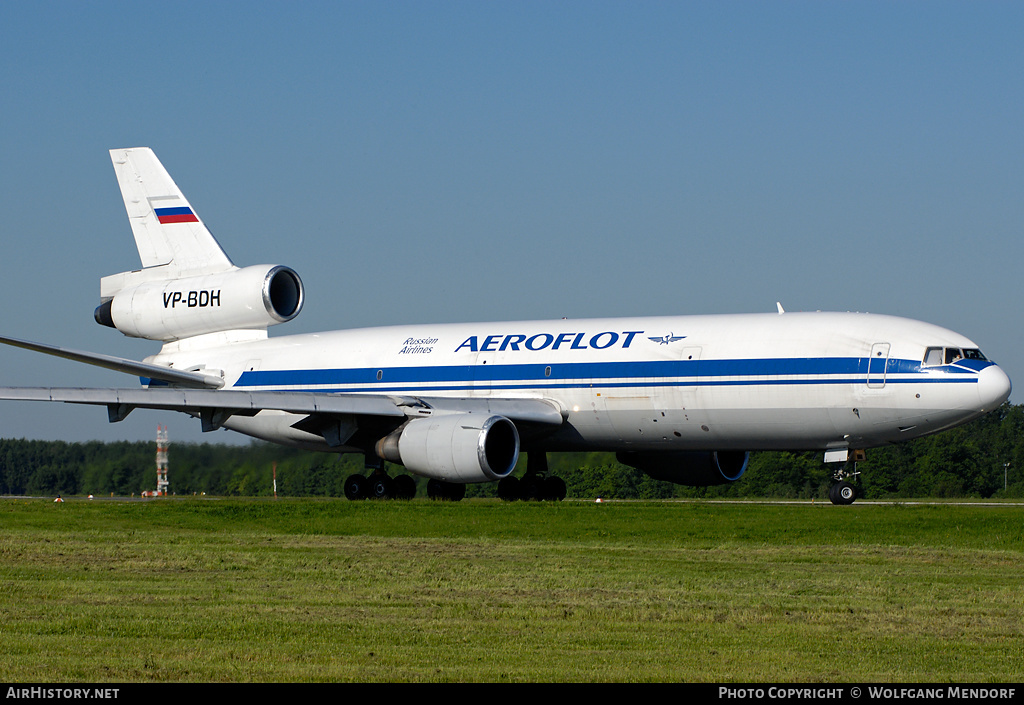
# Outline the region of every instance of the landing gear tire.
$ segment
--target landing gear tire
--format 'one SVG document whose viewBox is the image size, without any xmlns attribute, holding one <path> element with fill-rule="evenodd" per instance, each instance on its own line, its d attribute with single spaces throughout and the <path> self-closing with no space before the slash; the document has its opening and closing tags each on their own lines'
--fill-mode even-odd
<svg viewBox="0 0 1024 705">
<path fill-rule="evenodd" d="M 504 501 L 517 501 L 520 497 L 520 483 L 517 477 L 508 476 L 499 481 L 497 492 L 500 499 Z"/>
<path fill-rule="evenodd" d="M 853 503 L 857 497 L 856 487 L 849 482 L 843 481 L 831 487 L 829 491 L 829 498 L 832 503 L 838 505 L 849 505 Z"/>
<path fill-rule="evenodd" d="M 539 451 L 527 452 L 527 470 L 521 479 L 517 482 L 517 490 L 512 490 L 516 485 L 511 483 L 515 478 L 508 477 L 499 484 L 499 495 L 504 499 L 520 499 L 526 501 L 561 501 L 566 497 L 567 491 L 565 483 L 562 479 L 549 474 L 549 470 L 546 453 Z M 508 496 L 502 492 L 502 483 L 509 483 L 505 486 L 510 488 Z"/>
<path fill-rule="evenodd" d="M 504 501 L 563 501 L 568 493 L 565 483 L 561 478 L 550 476 L 544 478 L 527 476 L 521 479 L 513 477 L 507 477 L 499 481 L 497 493 L 499 498 Z"/>
<path fill-rule="evenodd" d="M 416 484 L 412 477 L 408 475 L 401 475 L 393 479 L 394 491 L 393 496 L 397 499 L 409 500 L 414 498 L 416 493 Z"/>
<path fill-rule="evenodd" d="M 538 477 L 531 477 L 527 476 L 520 480 L 519 487 L 519 498 L 525 501 L 539 501 L 543 498 L 542 493 L 543 479 Z"/>
<path fill-rule="evenodd" d="M 564 481 L 560 478 L 553 476 L 549 476 L 544 479 L 541 487 L 542 495 L 542 499 L 546 501 L 561 501 L 565 499 L 567 493 L 567 489 Z"/>
<path fill-rule="evenodd" d="M 344 493 L 347 499 L 352 500 L 361 500 L 366 498 L 369 489 L 367 480 L 363 475 L 357 474 L 353 474 L 348 477 L 344 484 Z"/>
<path fill-rule="evenodd" d="M 427 487 L 428 497 L 433 500 L 458 502 L 462 500 L 465 495 L 465 485 L 461 484 L 444 482 L 439 480 L 429 480 Z"/>
<path fill-rule="evenodd" d="M 391 478 L 383 474 L 379 474 L 371 477 L 369 481 L 368 498 L 383 500 L 394 497 L 394 483 Z"/>
</svg>

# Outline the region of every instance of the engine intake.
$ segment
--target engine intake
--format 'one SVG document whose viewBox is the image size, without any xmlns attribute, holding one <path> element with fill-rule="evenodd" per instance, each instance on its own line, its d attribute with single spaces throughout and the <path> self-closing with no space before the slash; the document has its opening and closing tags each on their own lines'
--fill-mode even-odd
<svg viewBox="0 0 1024 705">
<path fill-rule="evenodd" d="M 506 417 L 475 414 L 446 414 L 411 420 L 401 428 L 378 442 L 375 449 L 380 458 L 403 465 L 411 472 L 434 479 L 457 483 L 477 483 L 501 480 L 514 470 L 519 454 L 519 436 L 515 425 Z"/>
<path fill-rule="evenodd" d="M 749 460 L 749 452 L 737 451 L 653 451 L 649 452 L 619 452 L 616 456 L 619 462 L 641 470 L 655 479 L 688 486 L 707 486 L 724 484 L 738 480 L 745 473 Z"/>
<path fill-rule="evenodd" d="M 120 290 L 96 309 L 95 318 L 100 324 L 115 328 L 126 335 L 165 342 L 218 331 L 263 329 L 293 319 L 300 312 L 303 302 L 303 285 L 297 273 L 288 267 L 277 265 L 258 265 L 221 273 L 166 280 L 146 281 Z"/>
</svg>

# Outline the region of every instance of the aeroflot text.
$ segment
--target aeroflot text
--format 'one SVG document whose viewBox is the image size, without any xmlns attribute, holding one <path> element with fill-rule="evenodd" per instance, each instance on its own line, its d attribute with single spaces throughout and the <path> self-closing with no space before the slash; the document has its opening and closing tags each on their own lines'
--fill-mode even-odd
<svg viewBox="0 0 1024 705">
<path fill-rule="evenodd" d="M 630 331 L 618 332 L 606 331 L 591 335 L 584 333 L 560 333 L 556 335 L 548 333 L 540 333 L 529 336 L 524 334 L 490 335 L 483 337 L 482 344 L 477 336 L 471 336 L 455 349 L 455 352 L 466 350 L 474 352 L 493 352 L 529 350 L 536 351 L 547 349 L 557 350 L 564 347 L 573 350 L 595 349 L 602 350 L 617 346 L 624 349 L 631 345 L 635 337 L 644 331 Z"/>
</svg>

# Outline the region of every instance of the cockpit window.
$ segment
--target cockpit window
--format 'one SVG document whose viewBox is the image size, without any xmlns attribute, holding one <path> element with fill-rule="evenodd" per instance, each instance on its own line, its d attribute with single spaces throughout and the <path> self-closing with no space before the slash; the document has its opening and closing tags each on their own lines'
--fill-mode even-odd
<svg viewBox="0 0 1024 705">
<path fill-rule="evenodd" d="M 987 361 L 987 359 L 979 349 L 973 348 L 968 348 L 964 349 L 952 347 L 943 348 L 937 347 L 928 347 L 925 352 L 924 361 L 924 366 L 935 366 L 952 364 L 962 359 Z"/>
</svg>

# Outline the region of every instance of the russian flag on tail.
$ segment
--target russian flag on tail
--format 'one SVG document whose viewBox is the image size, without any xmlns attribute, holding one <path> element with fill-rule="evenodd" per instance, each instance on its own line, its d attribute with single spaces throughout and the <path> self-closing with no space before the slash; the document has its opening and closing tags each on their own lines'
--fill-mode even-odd
<svg viewBox="0 0 1024 705">
<path fill-rule="evenodd" d="M 156 216 L 161 224 L 199 222 L 198 218 L 193 212 L 189 206 L 183 207 L 159 208 L 154 209 Z"/>
</svg>

